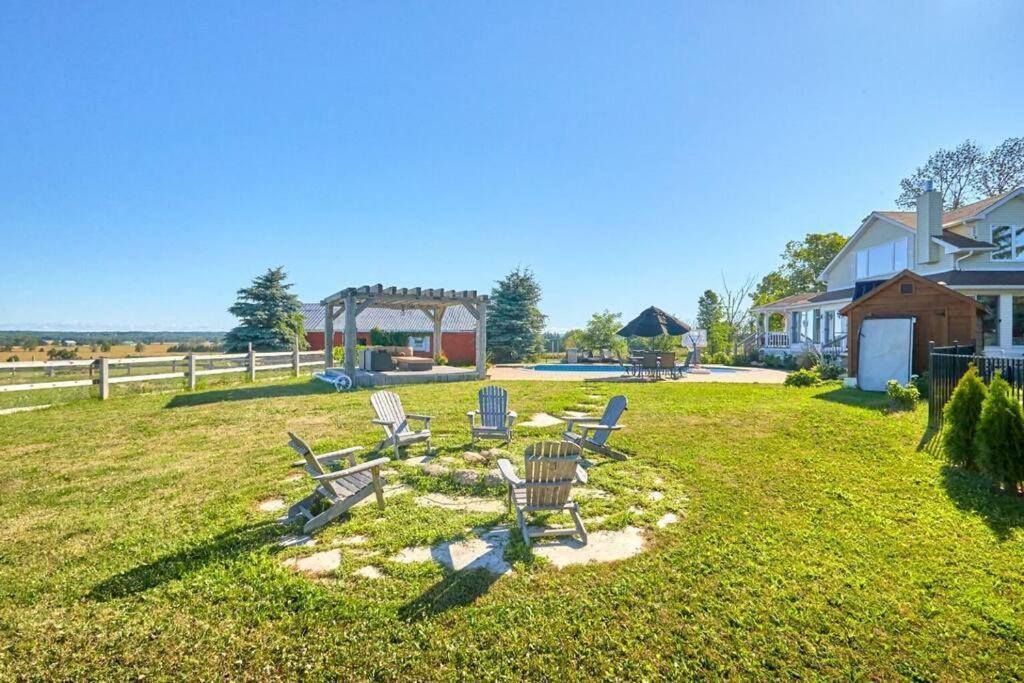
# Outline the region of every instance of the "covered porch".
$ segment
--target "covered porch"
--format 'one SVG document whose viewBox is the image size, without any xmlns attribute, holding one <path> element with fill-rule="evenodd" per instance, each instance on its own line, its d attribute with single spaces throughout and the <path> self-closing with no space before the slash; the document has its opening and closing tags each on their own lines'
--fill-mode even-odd
<svg viewBox="0 0 1024 683">
<path fill-rule="evenodd" d="M 486 379 L 486 330 L 488 297 L 470 289 L 461 291 L 440 289 L 386 287 L 377 284 L 343 289 L 323 299 L 320 304 L 324 307 L 324 356 L 327 373 L 334 367 L 334 336 L 337 320 L 342 319 L 344 351 L 343 371 L 359 386 L 380 386 L 398 384 Z M 429 369 L 404 369 L 373 371 L 358 368 L 356 356 L 357 336 L 356 316 L 367 308 L 384 308 L 422 311 L 433 323 L 432 344 L 436 362 L 442 347 L 442 321 L 446 309 L 453 306 L 463 306 L 476 321 L 475 346 L 475 367 L 455 367 L 437 364 Z"/>
<path fill-rule="evenodd" d="M 847 353 L 847 320 L 839 311 L 850 299 L 829 297 L 827 293 L 810 293 L 786 298 L 769 304 L 752 308 L 758 329 L 748 342 L 748 351 L 756 349 L 771 355 L 797 354 L 811 349 L 826 355 L 844 357 Z"/>
</svg>

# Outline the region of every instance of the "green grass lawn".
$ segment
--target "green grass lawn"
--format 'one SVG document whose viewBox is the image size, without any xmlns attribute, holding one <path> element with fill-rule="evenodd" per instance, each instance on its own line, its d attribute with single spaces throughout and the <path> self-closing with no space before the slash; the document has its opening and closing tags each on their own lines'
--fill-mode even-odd
<svg viewBox="0 0 1024 683">
<path fill-rule="evenodd" d="M 0 417 L 0 678 L 118 679 L 131 678 L 493 679 L 749 677 L 986 680 L 1024 677 L 1024 501 L 993 493 L 983 480 L 947 469 L 931 448 L 919 449 L 925 412 L 887 415 L 882 398 L 845 389 L 718 384 L 509 383 L 513 406 L 524 418 L 537 411 L 560 412 L 621 391 L 630 398 L 625 430 L 613 438 L 634 457 L 623 463 L 596 457 L 589 484 L 611 495 L 581 502 L 584 516 L 605 518 L 590 529 L 649 528 L 647 551 L 627 561 L 555 569 L 514 542 L 507 551 L 515 572 L 498 579 L 481 572 L 450 574 L 433 564 L 396 564 L 387 559 L 402 548 L 464 537 L 470 528 L 512 522 L 508 515 L 418 507 L 414 492 L 391 498 L 383 514 L 370 504 L 319 532 L 317 547 L 281 549 L 274 541 L 286 531 L 255 503 L 273 495 L 292 503 L 310 490 L 307 481 L 284 481 L 296 456 L 286 446 L 286 430 L 296 431 L 320 450 L 376 442 L 366 390 L 342 395 L 308 380 L 75 402 L 42 411 Z M 466 418 L 479 383 L 413 386 L 400 390 L 409 411 L 432 414 L 441 453 L 456 456 L 469 446 Z M 356 533 L 368 539 L 359 554 L 342 545 L 342 567 L 330 578 L 314 580 L 283 567 L 281 559 L 316 552 Z M 401 464 L 398 478 L 420 489 L 456 488 Z M 558 429 L 521 429 L 509 449 L 519 461 L 523 446 Z M 386 576 L 372 581 L 353 573 L 371 560 Z M 679 512 L 680 522 L 660 529 L 654 522 L 667 511 Z"/>
</svg>

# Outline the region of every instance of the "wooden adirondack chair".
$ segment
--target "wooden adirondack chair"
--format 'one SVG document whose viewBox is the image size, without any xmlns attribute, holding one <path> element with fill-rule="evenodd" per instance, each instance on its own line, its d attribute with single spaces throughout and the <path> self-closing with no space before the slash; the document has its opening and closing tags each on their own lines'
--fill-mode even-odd
<svg viewBox="0 0 1024 683">
<path fill-rule="evenodd" d="M 355 454 L 362 447 L 353 447 L 319 456 L 315 455 L 306 442 L 289 431 L 289 445 L 304 458 L 306 471 L 317 483 L 313 492 L 292 506 L 288 512 L 289 518 L 300 515 L 306 519 L 303 532 L 307 534 L 325 525 L 374 492 L 379 508 L 383 509 L 384 501 L 379 468 L 391 460 L 384 456 L 361 464 L 356 463 Z M 331 471 L 327 468 L 343 459 L 347 459 L 349 467 L 336 471 Z M 327 502 L 327 509 L 317 514 L 313 514 L 313 508 L 321 499 Z"/>
<path fill-rule="evenodd" d="M 495 386 L 487 386 L 480 389 L 478 393 L 479 409 L 466 412 L 471 430 L 471 442 L 475 443 L 477 438 L 498 438 L 507 443 L 511 440 L 512 426 L 517 417 L 517 413 L 508 409 L 508 395 L 505 389 Z"/>
<path fill-rule="evenodd" d="M 401 448 L 416 443 L 425 441 L 429 452 L 431 448 L 431 433 L 429 428 L 431 416 L 406 414 L 398 395 L 388 391 L 378 391 L 371 395 L 370 400 L 377 417 L 372 422 L 381 426 L 385 433 L 385 438 L 378 444 L 377 448 L 382 449 L 390 445 L 394 448 L 395 456 L 401 458 Z M 409 419 L 421 421 L 424 426 L 419 430 L 411 430 L 408 423 Z"/>
<path fill-rule="evenodd" d="M 612 432 L 619 430 L 623 427 L 617 424 L 622 414 L 627 408 L 627 398 L 619 394 L 610 399 L 601 418 L 597 419 L 592 417 L 566 417 L 567 427 L 563 435 L 563 441 L 577 445 L 582 449 L 602 454 L 620 460 L 628 459 L 627 455 L 611 448 L 606 443 Z M 574 431 L 576 427 L 580 428 L 578 433 Z"/>
<path fill-rule="evenodd" d="M 579 536 L 585 545 L 588 537 L 576 502 L 570 500 L 572 486 L 576 481 L 587 483 L 587 474 L 578 464 L 580 460 L 580 447 L 567 442 L 540 442 L 527 447 L 525 451 L 525 478 L 518 478 L 509 460 L 498 459 L 498 469 L 508 485 L 508 501 L 510 508 L 515 510 L 519 527 L 526 545 L 530 546 L 531 538 L 557 536 Z M 564 511 L 569 513 L 574 523 L 574 528 L 548 528 L 532 531 L 528 528 L 526 517 L 531 512 Z"/>
</svg>

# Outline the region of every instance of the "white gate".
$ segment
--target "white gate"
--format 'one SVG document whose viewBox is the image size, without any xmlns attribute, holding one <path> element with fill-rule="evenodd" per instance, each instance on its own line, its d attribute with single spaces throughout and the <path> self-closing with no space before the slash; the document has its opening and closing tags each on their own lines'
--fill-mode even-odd
<svg viewBox="0 0 1024 683">
<path fill-rule="evenodd" d="M 858 366 L 858 385 L 861 389 L 869 391 L 884 391 L 889 380 L 894 379 L 904 384 L 910 380 L 913 343 L 913 318 L 869 318 L 863 320 L 860 327 Z"/>
</svg>

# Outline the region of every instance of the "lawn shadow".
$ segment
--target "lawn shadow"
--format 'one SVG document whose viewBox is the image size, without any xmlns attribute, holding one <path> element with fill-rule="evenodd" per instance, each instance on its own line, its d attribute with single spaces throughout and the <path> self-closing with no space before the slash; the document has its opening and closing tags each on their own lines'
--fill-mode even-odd
<svg viewBox="0 0 1024 683">
<path fill-rule="evenodd" d="M 888 406 L 888 398 L 886 392 L 870 392 L 852 388 L 842 387 L 814 395 L 815 399 L 828 401 L 841 404 L 873 411 L 884 411 Z"/>
<path fill-rule="evenodd" d="M 928 426 L 922 435 L 917 447 L 917 452 L 924 452 L 933 456 L 940 456 L 942 452 L 941 440 L 939 436 L 941 432 L 941 428 L 933 426 Z"/>
<path fill-rule="evenodd" d="M 399 608 L 397 615 L 403 622 L 416 622 L 440 614 L 450 609 L 470 605 L 486 592 L 502 576 L 480 567 L 469 567 L 459 571 L 446 570 L 444 577 L 413 600 Z"/>
<path fill-rule="evenodd" d="M 1008 540 L 1014 529 L 1024 527 L 1024 499 L 1014 495 L 1010 495 L 996 488 L 990 480 L 978 473 L 969 472 L 963 469 L 946 465 L 942 469 L 943 484 L 948 494 L 959 509 L 980 516 L 1001 542 Z"/>
<path fill-rule="evenodd" d="M 227 561 L 271 543 L 280 531 L 280 525 L 270 521 L 236 528 L 218 535 L 206 541 L 110 577 L 93 587 L 87 594 L 88 599 L 100 602 L 127 597 L 149 590 L 163 584 L 181 579 L 214 563 Z"/>
<path fill-rule="evenodd" d="M 174 408 L 195 406 L 226 402 L 255 400 L 271 398 L 294 397 L 321 394 L 332 394 L 337 392 L 329 386 L 320 382 L 311 381 L 303 384 L 270 384 L 177 394 L 163 407 L 168 408 Z"/>
</svg>

